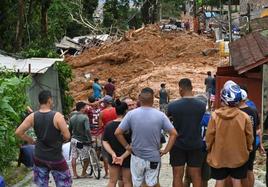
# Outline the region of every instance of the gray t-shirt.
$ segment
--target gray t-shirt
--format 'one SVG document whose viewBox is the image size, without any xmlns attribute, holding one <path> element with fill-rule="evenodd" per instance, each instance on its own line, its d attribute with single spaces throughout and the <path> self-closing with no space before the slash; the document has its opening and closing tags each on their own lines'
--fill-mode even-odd
<svg viewBox="0 0 268 187">
<path fill-rule="evenodd" d="M 161 158 L 160 157 L 160 142 L 161 130 L 168 131 L 172 130 L 174 127 L 164 113 L 161 112 L 156 109 L 149 107 L 140 107 L 133 110 L 127 113 L 127 114 L 122 121 L 119 126 L 123 131 L 132 130 L 132 138 L 131 142 L 133 153 L 137 156 L 145 160 L 152 162 L 160 162 Z"/>
<path fill-rule="evenodd" d="M 72 138 L 74 138 L 81 142 L 85 142 L 83 143 L 90 142 L 91 140 L 91 138 L 89 134 L 90 130 L 89 120 L 87 115 L 77 112 L 78 113 L 74 113 L 71 118 L 70 121 L 69 129 L 72 134 Z"/>
</svg>

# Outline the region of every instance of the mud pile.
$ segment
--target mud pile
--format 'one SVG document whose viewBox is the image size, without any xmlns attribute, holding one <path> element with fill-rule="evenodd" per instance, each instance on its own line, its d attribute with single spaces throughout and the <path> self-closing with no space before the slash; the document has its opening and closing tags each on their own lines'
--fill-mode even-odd
<svg viewBox="0 0 268 187">
<path fill-rule="evenodd" d="M 66 60 L 73 68 L 74 78 L 70 85 L 71 92 L 76 100 L 85 100 L 92 92 L 91 86 L 93 79 L 97 77 L 101 80 L 100 82 L 104 84 L 107 79 L 111 77 L 116 80 L 116 92 L 117 96 L 129 96 L 133 98 L 137 98 L 138 93 L 142 88 L 147 86 L 152 87 L 155 91 L 159 90 L 160 84 L 165 83 L 171 94 L 171 98 L 175 98 L 179 96 L 177 83 L 180 78 L 186 77 L 192 79 L 195 92 L 204 92 L 204 80 L 207 71 L 215 72 L 218 65 L 223 64 L 225 60 L 219 57 L 218 53 L 211 54 L 208 56 L 203 56 L 202 51 L 206 49 L 214 48 L 215 43 L 211 40 L 193 33 L 187 33 L 182 31 L 178 32 L 162 32 L 157 25 L 151 25 L 144 28 L 127 32 L 122 40 L 115 43 L 104 45 L 100 47 L 88 49 L 78 56 L 65 58 Z M 90 75 L 90 78 L 86 79 L 85 74 Z"/>
</svg>

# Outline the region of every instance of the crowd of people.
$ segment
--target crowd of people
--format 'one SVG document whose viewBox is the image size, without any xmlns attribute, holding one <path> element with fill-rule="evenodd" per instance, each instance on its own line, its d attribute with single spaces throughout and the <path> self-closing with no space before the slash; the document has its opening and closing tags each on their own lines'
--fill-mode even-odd
<svg viewBox="0 0 268 187">
<path fill-rule="evenodd" d="M 173 176 L 173 187 L 187 187 L 192 183 L 194 187 L 207 187 L 210 179 L 216 179 L 216 187 L 254 187 L 254 180 L 253 167 L 257 149 L 264 153 L 259 117 L 256 107 L 248 97 L 247 89 L 231 81 L 227 81 L 220 92 L 222 107 L 213 111 L 209 108 L 211 95 L 216 94 L 212 87 L 216 83 L 208 72 L 208 77 L 205 81 L 207 94 L 194 95 L 191 79 L 185 78 L 178 81 L 178 90 L 181 98 L 170 102 L 170 93 L 163 82 L 160 86 L 160 90 L 156 93 L 148 87 L 142 89 L 136 101 L 128 97 L 119 98 L 115 96 L 115 82 L 110 78 L 103 88 L 99 83 L 99 79 L 95 79 L 93 85 L 93 94 L 88 98 L 88 102 L 77 102 L 75 110 L 70 114 L 69 127 L 61 114 L 52 110 L 53 102 L 51 92 L 46 90 L 39 93 L 40 110 L 30 114 L 16 130 L 16 135 L 23 140 L 35 145 L 34 160 L 34 181 L 37 186 L 48 186 L 49 173 L 51 172 L 57 186 L 72 186 L 72 180 L 82 178 L 90 177 L 86 170 L 89 164 L 89 146 L 95 147 L 98 156 L 103 162 L 105 173 L 103 177 L 109 179 L 108 187 L 122 186 L 126 187 L 159 186 L 159 178 L 162 156 L 169 153 Z M 62 143 L 71 141 L 72 175 L 62 154 Z M 84 161 L 81 176 L 77 172 L 76 167 L 78 156 Z M 30 127 L 34 128 L 37 139 L 35 140 L 25 133 Z M 159 98 L 160 110 L 153 107 L 155 97 Z M 164 145 L 166 133 L 169 137 Z"/>
</svg>

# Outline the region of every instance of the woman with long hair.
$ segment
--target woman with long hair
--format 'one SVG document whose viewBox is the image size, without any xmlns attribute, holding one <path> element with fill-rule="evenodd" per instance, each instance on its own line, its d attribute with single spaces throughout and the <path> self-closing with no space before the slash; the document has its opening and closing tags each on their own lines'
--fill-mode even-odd
<svg viewBox="0 0 268 187">
<path fill-rule="evenodd" d="M 108 161 L 109 165 L 110 177 L 108 185 L 108 187 L 116 187 L 117 181 L 122 179 L 124 187 L 130 187 L 132 186 L 130 169 L 130 153 L 127 151 L 125 149 L 119 142 L 114 134 L 117 128 L 121 122 L 126 113 L 127 113 L 128 107 L 126 103 L 119 100 L 118 101 L 117 99 L 115 109 L 116 107 L 117 118 L 108 124 L 105 128 L 103 138 L 103 145 L 105 149 L 108 153 Z M 129 132 L 124 135 L 129 144 L 131 140 L 131 133 Z"/>
</svg>

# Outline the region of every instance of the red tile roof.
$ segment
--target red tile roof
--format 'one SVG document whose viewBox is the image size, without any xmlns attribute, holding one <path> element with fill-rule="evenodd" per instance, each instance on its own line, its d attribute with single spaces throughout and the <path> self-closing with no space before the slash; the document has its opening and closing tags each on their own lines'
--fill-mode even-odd
<svg viewBox="0 0 268 187">
<path fill-rule="evenodd" d="M 229 44 L 232 64 L 239 74 L 241 74 L 245 72 L 268 62 L 268 31 L 266 30 L 267 31 L 255 32 L 249 34 L 242 38 L 232 42 Z"/>
</svg>

